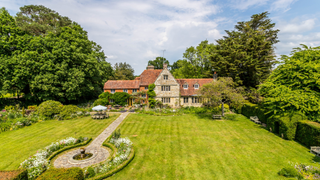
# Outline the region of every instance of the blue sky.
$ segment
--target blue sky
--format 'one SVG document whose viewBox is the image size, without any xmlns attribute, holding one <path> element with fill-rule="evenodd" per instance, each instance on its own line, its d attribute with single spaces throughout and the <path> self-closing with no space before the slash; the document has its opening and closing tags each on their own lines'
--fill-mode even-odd
<svg viewBox="0 0 320 180">
<path fill-rule="evenodd" d="M 32 4 L 43 5 L 56 11 L 63 16 L 67 16 L 72 20 L 78 22 L 88 33 L 89 39 L 94 41 L 101 45 L 106 55 L 108 56 L 107 61 L 113 65 L 118 62 L 128 62 L 134 69 L 137 76 L 146 68 L 148 60 L 151 60 L 158 56 L 162 56 L 164 48 L 165 50 L 164 57 L 168 59 L 171 64 L 175 61 L 182 58 L 183 53 L 187 47 L 194 46 L 207 39 L 211 43 L 225 35 L 224 30 L 233 30 L 236 23 L 240 21 L 246 21 L 250 19 L 251 15 L 267 11 L 270 13 L 269 18 L 276 24 L 276 28 L 281 30 L 278 35 L 280 42 L 275 45 L 277 56 L 284 54 L 289 55 L 292 49 L 302 43 L 311 46 L 320 46 L 320 25 L 319 21 L 320 13 L 319 9 L 320 5 L 320 0 L 218 0 L 214 1 L 204 0 L 163 0 L 159 1 L 121 0 L 112 0 L 108 1 L 98 0 L 93 1 L 85 0 L 0 0 L 0 6 L 6 8 L 13 16 L 19 11 L 19 7 Z"/>
</svg>

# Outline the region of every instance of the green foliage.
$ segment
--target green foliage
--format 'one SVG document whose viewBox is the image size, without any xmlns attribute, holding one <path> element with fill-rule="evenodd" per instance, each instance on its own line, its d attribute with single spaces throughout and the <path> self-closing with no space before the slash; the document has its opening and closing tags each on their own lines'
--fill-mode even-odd
<svg viewBox="0 0 320 180">
<path fill-rule="evenodd" d="M 270 116 L 270 114 L 264 114 L 266 113 L 263 107 L 260 105 L 249 103 L 245 103 L 242 107 L 242 108 L 238 110 L 238 113 L 240 113 L 247 117 L 248 118 L 250 118 L 250 116 L 256 116 L 259 118 L 259 122 L 260 121 L 267 124 L 267 120 Z"/>
<path fill-rule="evenodd" d="M 109 98 L 114 99 L 114 103 L 119 105 L 123 106 L 127 104 L 127 100 L 130 96 L 128 93 L 124 92 L 118 92 L 114 93 L 112 97 Z"/>
<path fill-rule="evenodd" d="M 314 121 L 319 121 L 320 117 L 320 50 L 319 52 L 320 47 L 312 48 L 305 47 L 304 51 L 298 48 L 293 51 L 292 57 L 282 56 L 283 63 L 276 68 L 264 84 L 260 85 L 260 89 L 259 91 L 264 98 L 264 105 L 270 112 L 279 115 L 285 112 L 301 112 L 308 116 L 308 119 Z"/>
<path fill-rule="evenodd" d="M 94 177 L 96 173 L 95 174 L 94 168 L 90 166 L 89 168 L 88 166 L 86 173 L 85 171 L 85 176 L 86 178 L 90 178 Z"/>
<path fill-rule="evenodd" d="M 116 139 L 120 138 L 121 134 L 120 129 L 113 131 L 111 137 L 114 139 Z"/>
<path fill-rule="evenodd" d="M 16 17 L 17 25 L 24 31 L 28 32 L 29 34 L 38 36 L 47 34 L 49 31 L 55 33 L 59 32 L 61 26 L 62 27 L 67 26 L 71 26 L 72 22 L 68 17 L 61 16 L 56 12 L 44 6 L 40 5 L 25 5 L 27 6 L 20 7 L 20 12 L 18 12 Z"/>
<path fill-rule="evenodd" d="M 235 26 L 235 31 L 226 31 L 227 35 L 217 41 L 217 45 L 210 47 L 209 51 L 210 53 L 210 59 L 213 67 L 220 77 L 232 77 L 234 81 L 237 85 L 242 85 L 255 88 L 268 77 L 271 72 L 273 66 L 276 62 L 274 54 L 274 44 L 278 42 L 277 37 L 278 30 L 274 30 L 275 24 L 271 22 L 266 11 L 262 13 L 253 15 L 250 21 L 240 22 Z"/>
<path fill-rule="evenodd" d="M 185 53 L 183 55 L 184 60 L 179 60 L 172 65 L 172 69 L 171 71 L 172 75 L 176 78 L 211 78 L 212 76 L 212 66 L 209 57 L 210 53 L 209 49 L 214 48 L 214 44 L 209 44 L 207 40 L 200 42 L 200 44 L 196 47 L 192 46 L 186 49 Z"/>
<path fill-rule="evenodd" d="M 112 77 L 116 80 L 133 80 L 135 78 L 133 72 L 134 74 L 134 69 L 130 66 L 132 65 L 125 63 L 127 62 L 121 63 L 120 61 L 119 65 L 117 62 L 114 66 L 114 77 Z"/>
<path fill-rule="evenodd" d="M 36 36 L 29 35 L 17 27 L 13 18 L 4 10 L 1 11 L 1 21 L 0 28 L 6 35 L 2 38 L 0 50 L 0 89 L 5 92 L 23 94 L 26 100 L 44 101 L 53 99 L 62 102 L 69 102 L 81 99 L 91 99 L 101 93 L 102 86 L 112 73 L 111 65 L 105 61 L 106 57 L 100 46 L 88 39 L 87 32 L 82 29 L 79 24 L 74 23 L 64 26 L 70 22 L 64 17 L 59 16 L 57 13 L 42 6 L 25 6 L 19 15 L 22 21 L 26 23 L 22 25 L 26 30 L 31 26 L 35 33 L 46 34 L 44 35 Z M 42 28 L 44 24 L 48 29 Z M 57 22 L 60 18 L 62 20 Z M 66 20 L 66 23 L 62 22 Z M 32 21 L 32 23 L 27 22 Z"/>
<path fill-rule="evenodd" d="M 5 179 L 6 180 L 6 179 L 15 180 L 28 180 L 28 173 L 26 169 L 20 169 L 16 170 L 4 171 L 0 170 L 0 175 L 1 179 Z"/>
<path fill-rule="evenodd" d="M 105 106 L 109 104 L 109 100 L 107 99 L 98 99 L 94 101 L 93 105 L 95 106 L 100 105 Z"/>
<path fill-rule="evenodd" d="M 37 113 L 42 116 L 45 116 L 49 118 L 53 118 L 53 116 L 60 113 L 62 108 L 62 104 L 60 102 L 51 100 L 47 100 L 49 101 L 46 101 L 40 104 L 38 108 L 37 109 Z"/>
<path fill-rule="evenodd" d="M 298 122 L 296 135 L 295 138 L 295 139 L 309 148 L 311 146 L 320 146 L 320 124 L 315 122 L 307 121 L 300 121 L 302 122 Z"/>
<path fill-rule="evenodd" d="M 278 175 L 288 177 L 300 177 L 299 179 L 301 179 L 301 176 L 299 173 L 294 167 L 290 166 L 288 167 L 282 168 L 278 173 Z"/>
<path fill-rule="evenodd" d="M 59 179 L 70 180 L 84 180 L 84 177 L 82 169 L 78 167 L 73 167 L 71 168 L 51 168 L 46 171 L 36 179 L 39 180 L 55 180 Z"/>
<path fill-rule="evenodd" d="M 63 105 L 61 109 L 60 114 L 59 114 L 61 119 L 70 119 L 71 117 L 71 115 L 75 114 L 81 110 L 81 109 L 74 105 Z"/>
<path fill-rule="evenodd" d="M 244 98 L 241 92 L 242 92 L 242 88 L 236 88 L 232 78 L 220 78 L 218 80 L 207 84 L 204 84 L 200 89 L 201 96 L 206 100 L 206 105 L 216 107 L 221 104 L 224 103 L 236 108 L 241 108 L 244 102 Z"/>
<path fill-rule="evenodd" d="M 168 65 L 169 68 L 169 65 L 170 67 L 169 62 L 166 58 L 160 57 L 156 57 L 156 59 L 154 60 L 149 60 L 148 62 L 148 66 L 152 66 L 150 65 L 154 66 L 154 69 L 163 69 L 163 65 L 164 63 Z"/>
<path fill-rule="evenodd" d="M 154 108 L 157 104 L 157 101 L 153 98 L 157 95 L 156 94 L 154 90 L 155 88 L 155 84 L 152 84 L 148 85 L 148 92 L 147 90 L 148 100 L 149 106 L 150 108 Z"/>
</svg>

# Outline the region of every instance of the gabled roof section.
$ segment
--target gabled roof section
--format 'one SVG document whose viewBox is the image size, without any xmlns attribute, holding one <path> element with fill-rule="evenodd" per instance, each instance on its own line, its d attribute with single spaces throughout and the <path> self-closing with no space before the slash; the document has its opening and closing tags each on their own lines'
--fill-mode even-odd
<svg viewBox="0 0 320 180">
<path fill-rule="evenodd" d="M 181 96 L 190 96 L 197 95 L 200 88 L 201 87 L 205 84 L 212 82 L 213 80 L 212 78 L 208 78 L 206 79 L 176 79 L 180 86 L 180 90 Z M 183 86 L 186 82 L 188 85 L 188 89 L 184 89 Z M 199 89 L 195 89 L 194 86 L 194 84 L 199 84 Z"/>
<path fill-rule="evenodd" d="M 147 69 L 148 70 L 144 70 L 140 76 L 140 86 L 148 86 L 150 84 L 154 83 L 157 78 L 162 71 L 162 69 L 153 70 Z"/>
<path fill-rule="evenodd" d="M 105 89 L 139 89 L 139 85 L 140 81 L 138 80 L 109 80 L 105 83 L 104 88 Z"/>
</svg>

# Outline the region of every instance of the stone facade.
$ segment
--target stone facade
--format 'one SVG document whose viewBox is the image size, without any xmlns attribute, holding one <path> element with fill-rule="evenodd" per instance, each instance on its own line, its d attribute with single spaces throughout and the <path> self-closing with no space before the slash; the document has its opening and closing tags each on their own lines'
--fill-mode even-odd
<svg viewBox="0 0 320 180">
<path fill-rule="evenodd" d="M 155 99 L 163 102 L 164 103 L 162 104 L 167 104 L 171 106 L 171 107 L 175 107 L 179 106 L 179 99 L 180 87 L 178 83 L 167 68 L 164 68 L 162 72 L 160 73 L 158 77 L 155 81 L 154 83 L 156 87 L 155 88 L 154 90 L 157 96 L 156 95 Z M 164 102 L 163 99 L 164 98 L 170 98 L 170 102 L 165 102 L 167 99 Z M 166 87 L 164 86 L 169 86 L 171 90 L 167 91 L 166 92 Z"/>
</svg>

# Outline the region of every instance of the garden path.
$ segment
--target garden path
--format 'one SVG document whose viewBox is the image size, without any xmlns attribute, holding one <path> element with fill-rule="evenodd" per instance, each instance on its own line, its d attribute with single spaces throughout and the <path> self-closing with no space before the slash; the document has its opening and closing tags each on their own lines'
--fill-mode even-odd
<svg viewBox="0 0 320 180">
<path fill-rule="evenodd" d="M 124 113 L 123 113 L 113 122 L 96 138 L 94 139 L 86 149 L 86 153 L 88 152 L 93 154 L 94 155 L 90 158 L 85 160 L 78 161 L 80 160 L 75 160 L 74 161 L 73 156 L 79 153 L 79 149 L 74 150 L 60 156 L 53 163 L 54 167 L 59 168 L 79 167 L 82 168 L 101 162 L 107 159 L 109 155 L 109 153 L 107 149 L 103 147 L 102 146 L 103 143 L 121 123 L 129 113 L 130 112 L 126 112 Z"/>
</svg>

